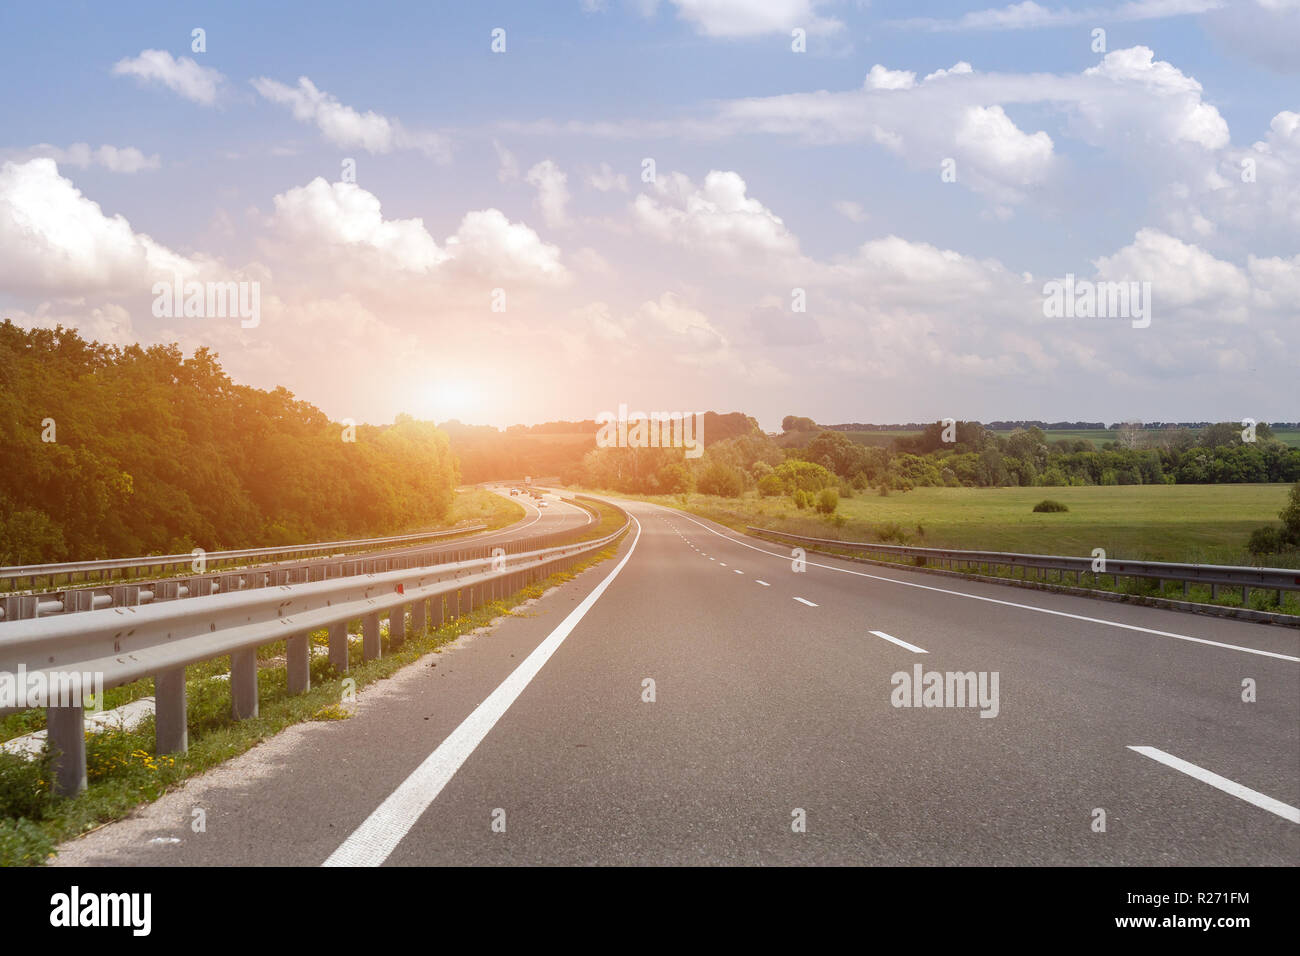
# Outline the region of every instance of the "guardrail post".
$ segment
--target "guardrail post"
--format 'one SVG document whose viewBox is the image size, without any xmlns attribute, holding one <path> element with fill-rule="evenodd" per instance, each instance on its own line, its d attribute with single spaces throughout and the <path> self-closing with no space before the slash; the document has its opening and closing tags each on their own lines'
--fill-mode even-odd
<svg viewBox="0 0 1300 956">
<path fill-rule="evenodd" d="M 290 694 L 301 694 L 310 690 L 310 636 L 307 632 L 291 636 L 286 640 L 288 690 Z"/>
<path fill-rule="evenodd" d="M 329 661 L 334 670 L 339 673 L 346 673 L 349 667 L 348 642 L 348 632 L 346 622 L 340 622 L 330 626 L 328 631 L 329 649 Z"/>
<path fill-rule="evenodd" d="M 156 752 L 160 754 L 185 753 L 188 745 L 187 714 L 186 670 L 183 665 L 158 672 L 155 676 L 155 716 Z"/>
<path fill-rule="evenodd" d="M 411 626 L 414 633 L 418 634 L 423 634 L 427 626 L 427 611 L 428 603 L 427 599 L 421 599 L 411 605 Z"/>
<path fill-rule="evenodd" d="M 235 719 L 240 720 L 258 716 L 258 681 L 256 647 L 233 652 L 230 656 L 230 677 L 232 712 Z"/>
<path fill-rule="evenodd" d="M 382 654 L 382 649 L 378 611 L 362 616 L 363 648 L 363 655 L 366 662 L 380 658 Z"/>
<path fill-rule="evenodd" d="M 404 642 L 406 634 L 406 605 L 399 605 L 389 610 L 389 632 L 390 648 L 395 649 Z"/>
<path fill-rule="evenodd" d="M 36 618 L 38 595 L 13 595 L 3 598 L 4 620 L 9 621 Z"/>
<path fill-rule="evenodd" d="M 139 595 L 140 587 L 137 585 L 117 585 L 113 587 L 113 607 L 132 606 L 139 606 Z"/>
<path fill-rule="evenodd" d="M 52 706 L 47 708 L 47 739 L 50 746 L 55 752 L 54 763 L 54 791 L 61 796 L 74 796 L 87 788 L 87 777 L 83 705 L 78 704 L 74 706 Z"/>
</svg>

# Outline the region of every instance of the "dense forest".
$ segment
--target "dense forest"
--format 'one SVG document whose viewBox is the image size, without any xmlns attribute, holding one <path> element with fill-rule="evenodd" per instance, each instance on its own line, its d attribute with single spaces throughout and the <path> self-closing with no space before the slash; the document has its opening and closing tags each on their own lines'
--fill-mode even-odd
<svg viewBox="0 0 1300 956">
<path fill-rule="evenodd" d="M 186 360 L 177 346 L 115 348 L 87 342 L 71 329 L 23 329 L 6 320 L 0 324 L 0 565 L 228 549 L 395 533 L 430 525 L 446 518 L 459 477 L 446 435 L 431 423 L 401 417 L 391 426 L 357 426 L 352 432 L 282 388 L 269 392 L 232 383 L 212 353 L 202 349 Z"/>
</svg>

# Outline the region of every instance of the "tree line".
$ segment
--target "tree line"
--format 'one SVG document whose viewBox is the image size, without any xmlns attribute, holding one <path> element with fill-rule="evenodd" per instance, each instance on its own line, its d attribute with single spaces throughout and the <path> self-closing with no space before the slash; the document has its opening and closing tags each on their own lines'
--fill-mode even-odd
<svg viewBox="0 0 1300 956">
<path fill-rule="evenodd" d="M 0 329 L 0 565 L 21 564 L 265 546 L 397 533 L 439 523 L 448 515 L 459 478 L 447 436 L 432 424 L 401 415 L 393 425 L 345 427 L 282 388 L 267 391 L 233 383 L 207 348 L 186 359 L 177 345 L 112 347 L 86 341 L 72 329 L 24 329 L 5 319 Z"/>
</svg>

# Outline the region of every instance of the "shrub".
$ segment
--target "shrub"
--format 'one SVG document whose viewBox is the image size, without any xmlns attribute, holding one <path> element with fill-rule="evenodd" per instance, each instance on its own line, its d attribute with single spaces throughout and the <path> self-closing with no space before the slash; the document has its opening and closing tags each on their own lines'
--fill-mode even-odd
<svg viewBox="0 0 1300 956">
<path fill-rule="evenodd" d="M 1044 499 L 1035 505 L 1032 510 L 1037 513 L 1047 513 L 1066 512 L 1069 510 L 1066 505 L 1058 501 L 1051 499 Z"/>
<path fill-rule="evenodd" d="M 54 851 L 54 841 L 27 819 L 0 819 L 0 867 L 42 865 Z"/>
<path fill-rule="evenodd" d="M 806 508 L 809 503 L 809 498 L 808 493 L 800 489 L 795 491 L 792 496 L 792 499 L 797 508 L 802 509 Z"/>
<path fill-rule="evenodd" d="M 1255 529 L 1250 535 L 1247 545 L 1247 550 L 1254 555 L 1275 554 L 1283 550 L 1282 536 L 1276 528 L 1266 526 Z"/>
<path fill-rule="evenodd" d="M 22 755 L 0 752 L 0 818 L 13 817 L 38 820 L 44 817 L 53 800 L 47 781 L 51 780 L 53 757 L 47 747 L 37 759 L 28 759 Z"/>
<path fill-rule="evenodd" d="M 826 514 L 831 514 L 835 512 L 839 503 L 839 495 L 835 488 L 824 488 L 818 493 L 816 501 L 816 509 L 819 513 Z"/>
<path fill-rule="evenodd" d="M 714 460 L 707 466 L 699 477 L 696 484 L 698 491 L 704 494 L 733 498 L 740 497 L 744 489 L 744 478 L 738 470 L 727 465 L 720 461 Z"/>
</svg>

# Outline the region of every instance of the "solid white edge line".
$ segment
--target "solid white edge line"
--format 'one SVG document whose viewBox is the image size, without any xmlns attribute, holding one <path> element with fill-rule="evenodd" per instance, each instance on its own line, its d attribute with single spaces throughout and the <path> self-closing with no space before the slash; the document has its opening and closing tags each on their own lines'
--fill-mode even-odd
<svg viewBox="0 0 1300 956">
<path fill-rule="evenodd" d="M 1294 823 L 1300 824 L 1300 809 L 1268 796 L 1215 773 L 1153 747 L 1127 745 L 1129 749 L 1181 772 L 1242 800 Z"/>
<path fill-rule="evenodd" d="M 882 639 L 917 653 L 925 654 L 929 653 L 924 649 L 901 640 L 882 631 L 872 630 L 869 633 Z"/>
<path fill-rule="evenodd" d="M 1293 662 L 1300 663 L 1300 657 L 1154 629 L 1024 604 L 897 579 L 805 560 L 806 565 L 914 588 L 957 596 L 988 603 L 1021 609 L 1093 623 L 1195 643 Z M 738 545 L 786 561 L 790 560 L 787 556 L 760 548 L 720 533 L 707 525 L 688 516 L 683 515 L 713 534 Z"/>
<path fill-rule="evenodd" d="M 627 553 L 619 563 L 470 715 L 442 742 L 324 862 L 321 866 L 379 866 L 385 861 L 481 742 L 628 563 L 639 540 L 642 526 L 634 516 L 630 516 L 636 524 L 636 534 Z"/>
<path fill-rule="evenodd" d="M 813 607 L 818 607 L 818 605 L 801 597 L 794 597 L 793 599 L 808 606 Z"/>
</svg>

